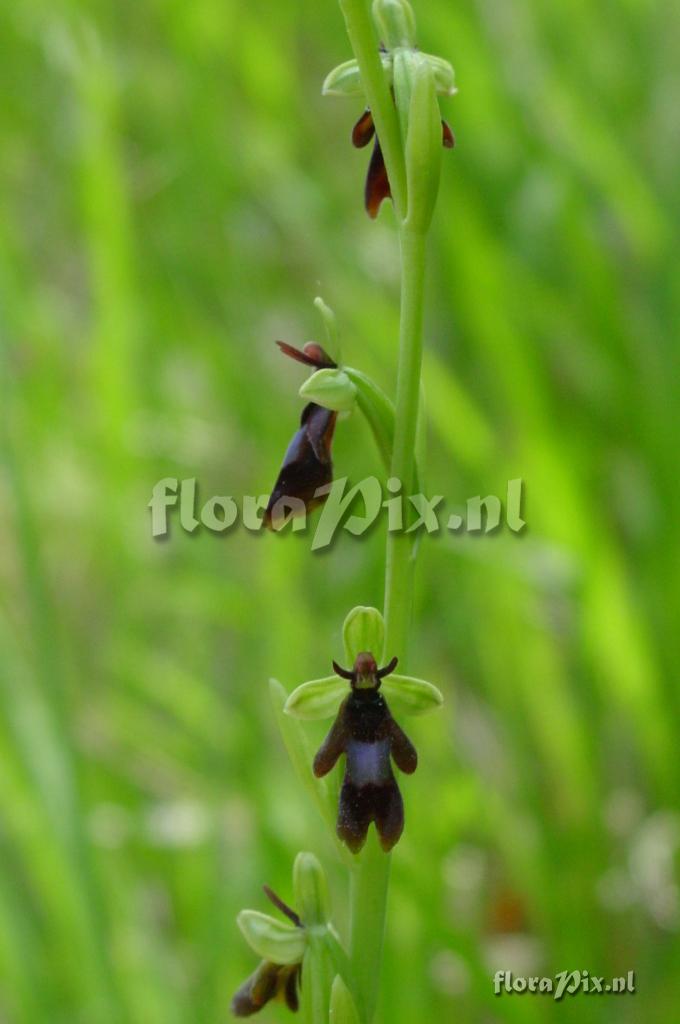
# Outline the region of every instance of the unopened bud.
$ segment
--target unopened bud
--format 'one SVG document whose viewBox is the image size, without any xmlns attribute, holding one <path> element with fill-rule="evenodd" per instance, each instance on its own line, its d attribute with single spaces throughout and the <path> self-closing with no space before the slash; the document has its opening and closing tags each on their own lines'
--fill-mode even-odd
<svg viewBox="0 0 680 1024">
<path fill-rule="evenodd" d="M 414 12 L 408 0 L 374 0 L 373 13 L 380 39 L 389 50 L 401 47 L 414 48 L 416 43 L 416 22 Z"/>
<path fill-rule="evenodd" d="M 293 874 L 293 881 L 296 905 L 305 927 L 326 926 L 329 918 L 329 904 L 326 878 L 322 866 L 316 857 L 312 853 L 302 852 L 297 855 L 294 865 Z"/>
</svg>

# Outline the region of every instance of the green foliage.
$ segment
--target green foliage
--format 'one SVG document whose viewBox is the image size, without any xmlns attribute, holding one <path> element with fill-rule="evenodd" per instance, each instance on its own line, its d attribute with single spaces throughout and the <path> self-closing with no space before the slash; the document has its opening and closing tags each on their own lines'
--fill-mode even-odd
<svg viewBox="0 0 680 1024">
<path fill-rule="evenodd" d="M 218 1024 L 254 960 L 232 922 L 264 881 L 292 901 L 289 865 L 300 847 L 340 863 L 285 758 L 265 683 L 275 673 L 290 689 L 342 657 L 341 616 L 359 600 L 381 604 L 383 527 L 312 557 L 304 535 L 184 534 L 174 511 L 170 538 L 152 542 L 147 505 L 154 482 L 165 476 L 199 479 L 199 497 L 267 493 L 301 408 L 298 371 L 281 360 L 272 342 L 319 336 L 319 320 L 309 304 L 318 288 L 339 315 L 345 360 L 392 394 L 398 287 L 389 207 L 370 225 L 360 204 L 366 155 L 352 151 L 348 136 L 363 100 L 323 100 L 323 75 L 349 53 L 336 3 L 27 1 L 2 10 L 2 216 L 0 220 L 2 579 L 0 754 L 0 1018 L 11 1024 Z M 677 138 L 672 119 L 679 17 L 671 4 L 465 3 L 416 3 L 421 48 L 453 60 L 460 94 L 439 104 L 456 133 L 457 149 L 445 155 L 431 249 L 425 392 L 430 424 L 426 488 L 456 506 L 475 494 L 503 494 L 508 478 L 525 479 L 525 533 L 423 538 L 410 671 L 437 680 L 447 698 L 441 711 L 410 726 L 421 757 L 417 779 L 403 785 L 408 825 L 393 866 L 380 1021 L 667 1022 L 680 1002 L 673 868 L 677 864 L 679 636 L 677 404 Z M 578 967 L 609 977 L 636 970 L 638 994 L 568 1000 L 493 996 L 492 972 L 500 966 L 540 974 Z M 337 424 L 335 465 L 355 480 L 380 468 L 362 416 Z M 340 919 L 346 901 L 341 870 L 329 874 L 331 902 Z M 262 1021 L 286 1019 L 279 1004 L 263 1010 Z"/>
</svg>

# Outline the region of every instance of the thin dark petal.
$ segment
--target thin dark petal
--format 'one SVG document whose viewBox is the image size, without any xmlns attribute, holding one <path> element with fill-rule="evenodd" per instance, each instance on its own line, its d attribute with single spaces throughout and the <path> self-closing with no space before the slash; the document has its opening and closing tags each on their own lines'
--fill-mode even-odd
<svg viewBox="0 0 680 1024">
<path fill-rule="evenodd" d="M 455 145 L 455 137 L 450 127 L 446 121 L 442 119 L 442 126 L 443 144 L 445 148 L 453 148 Z"/>
<path fill-rule="evenodd" d="M 361 116 L 353 127 L 352 134 L 352 143 L 357 148 L 363 148 L 370 142 L 374 135 L 375 129 L 371 111 L 368 108 Z"/>
<path fill-rule="evenodd" d="M 263 889 L 266 896 L 275 907 L 298 927 L 302 926 L 300 918 L 295 911 L 291 908 L 268 886 L 264 884 Z"/>
<path fill-rule="evenodd" d="M 355 676 L 355 672 L 342 668 L 334 659 L 332 663 L 334 671 L 337 675 L 346 680 L 353 681 Z"/>
<path fill-rule="evenodd" d="M 314 342 L 309 342 L 304 345 L 302 350 L 296 348 L 282 341 L 276 342 L 282 353 L 293 359 L 306 365 L 315 367 L 316 369 L 325 368 L 336 368 L 337 364 L 330 358 L 320 345 Z"/>
<path fill-rule="evenodd" d="M 348 737 L 347 727 L 344 713 L 346 701 L 342 703 L 334 723 L 316 755 L 313 764 L 313 771 L 316 778 L 321 778 L 330 772 L 345 749 Z"/>
<path fill-rule="evenodd" d="M 377 671 L 377 675 L 380 680 L 391 674 L 397 666 L 398 662 L 398 656 L 393 656 L 389 663 L 382 668 Z"/>
<path fill-rule="evenodd" d="M 379 141 L 376 138 L 367 174 L 365 189 L 365 208 L 372 220 L 376 218 L 381 204 L 384 199 L 391 197 L 391 190 Z"/>
</svg>

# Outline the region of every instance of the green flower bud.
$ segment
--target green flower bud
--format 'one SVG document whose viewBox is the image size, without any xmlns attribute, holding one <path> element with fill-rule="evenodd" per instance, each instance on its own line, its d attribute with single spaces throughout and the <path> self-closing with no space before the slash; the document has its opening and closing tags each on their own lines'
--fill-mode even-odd
<svg viewBox="0 0 680 1024">
<path fill-rule="evenodd" d="M 414 48 L 416 38 L 416 22 L 414 12 L 408 0 L 374 0 L 373 7 L 373 15 L 380 38 L 389 51 L 401 47 Z"/>
<path fill-rule="evenodd" d="M 405 154 L 406 160 L 408 205 L 405 226 L 419 234 L 424 234 L 428 229 L 433 213 L 439 186 L 442 146 L 442 123 L 436 94 L 434 74 L 428 63 L 421 58 L 415 70 L 409 107 Z"/>
<path fill-rule="evenodd" d="M 312 853 L 302 852 L 297 855 L 294 865 L 293 874 L 293 881 L 296 905 L 305 927 L 312 929 L 319 926 L 326 927 L 330 915 L 327 884 L 325 874 L 319 861 Z"/>
<path fill-rule="evenodd" d="M 312 402 L 334 412 L 348 412 L 354 408 L 356 397 L 356 388 L 344 370 L 325 368 L 317 371 L 303 383 L 299 391 L 300 396 L 308 402 Z"/>
<path fill-rule="evenodd" d="M 242 910 L 237 917 L 237 923 L 244 937 L 255 953 L 263 959 L 282 965 L 300 963 L 304 954 L 307 939 L 304 928 L 299 928 L 293 925 L 280 922 L 268 915 L 252 910 Z"/>
<path fill-rule="evenodd" d="M 444 699 L 440 690 L 430 682 L 412 677 L 393 674 L 382 681 L 382 690 L 392 710 L 398 713 L 418 715 L 438 708 L 442 706 Z"/>
<path fill-rule="evenodd" d="M 340 976 L 336 975 L 332 985 L 330 1005 L 329 1024 L 360 1024 L 359 1017 L 352 997 L 347 987 Z"/>
<path fill-rule="evenodd" d="M 284 706 L 284 713 L 303 720 L 313 720 L 331 717 L 337 713 L 340 702 L 347 694 L 347 683 L 336 675 L 310 681 L 302 684 L 295 689 L 288 698 Z"/>
<path fill-rule="evenodd" d="M 343 625 L 343 636 L 346 660 L 349 665 L 354 665 L 359 654 L 365 652 L 371 652 L 379 664 L 384 653 L 385 635 L 385 626 L 382 614 L 377 609 L 370 607 L 356 606 L 347 616 Z"/>
</svg>

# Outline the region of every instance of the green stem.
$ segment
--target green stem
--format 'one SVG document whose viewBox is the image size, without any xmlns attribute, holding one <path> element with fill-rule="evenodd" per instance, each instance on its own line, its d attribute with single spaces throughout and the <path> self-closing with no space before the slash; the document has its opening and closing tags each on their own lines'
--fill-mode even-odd
<svg viewBox="0 0 680 1024">
<path fill-rule="evenodd" d="M 405 495 L 410 494 L 416 477 L 415 468 L 421 372 L 425 265 L 425 236 L 402 228 L 400 237 L 401 247 L 401 297 L 400 340 L 395 413 L 395 428 L 391 467 L 391 475 L 401 481 Z M 408 638 L 410 629 L 415 565 L 413 537 L 405 532 L 389 532 L 387 538 L 385 599 L 386 651 L 399 656 L 403 668 L 408 652 Z"/>
<path fill-rule="evenodd" d="M 398 116 L 385 75 L 379 53 L 379 43 L 365 0 L 338 0 L 345 19 L 347 32 L 359 67 L 363 87 L 368 105 L 372 112 L 377 135 L 380 140 L 397 216 L 400 221 L 405 218 L 407 210 L 406 175 L 404 155 Z"/>
<path fill-rule="evenodd" d="M 410 493 L 415 477 L 415 455 L 420 391 L 425 263 L 425 237 L 403 228 L 400 235 L 402 278 L 400 340 L 393 449 L 390 470 L 392 476 L 401 480 L 406 494 Z M 351 879 L 351 929 L 350 954 L 362 1017 L 367 1024 L 373 1019 L 378 991 L 385 927 L 391 856 L 384 854 L 372 829 L 365 848 L 357 861 Z M 415 555 L 413 538 L 402 532 L 388 533 L 385 588 L 386 654 L 397 654 L 403 662 L 406 658 L 411 617 Z"/>
<path fill-rule="evenodd" d="M 400 230 L 402 286 L 399 354 L 394 436 L 391 459 L 390 474 L 402 481 L 405 493 L 410 493 L 415 477 L 415 453 L 418 420 L 422 348 L 423 298 L 425 263 L 425 237 L 404 227 L 407 211 L 407 188 L 404 152 L 398 115 L 379 57 L 378 42 L 365 0 L 339 0 L 383 152 Z M 351 878 L 351 916 L 350 959 L 358 1006 L 363 1024 L 372 1024 L 377 1000 L 384 938 L 391 857 L 383 852 L 372 828 L 362 853 L 356 859 Z M 385 588 L 386 650 L 405 661 L 411 616 L 415 550 L 411 536 L 397 532 L 388 534 Z"/>
<path fill-rule="evenodd" d="M 350 886 L 351 927 L 350 934 L 350 957 L 357 1007 L 364 1024 L 370 1024 L 374 1016 L 378 993 L 384 939 L 386 910 L 391 860 L 391 855 L 386 855 L 380 847 L 375 829 L 370 829 L 364 849 L 355 860 Z"/>
</svg>

